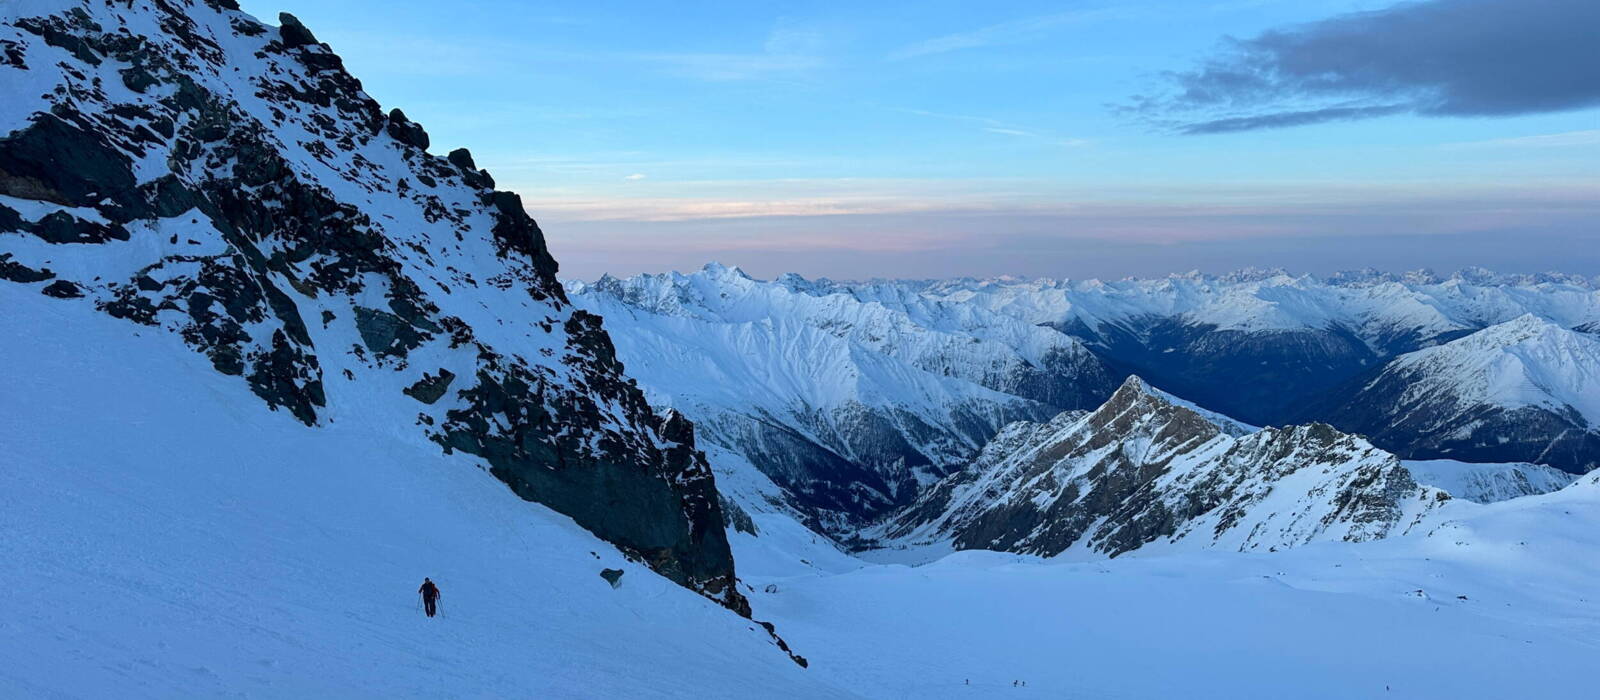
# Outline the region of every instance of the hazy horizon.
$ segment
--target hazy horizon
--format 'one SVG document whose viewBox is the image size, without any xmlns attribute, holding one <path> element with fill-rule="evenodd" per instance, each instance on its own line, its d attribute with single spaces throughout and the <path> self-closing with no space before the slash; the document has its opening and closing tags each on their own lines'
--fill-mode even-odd
<svg viewBox="0 0 1600 700">
<path fill-rule="evenodd" d="M 436 154 L 466 145 L 505 189 L 520 192 L 569 278 L 693 269 L 713 259 L 768 277 L 785 272 L 836 278 L 993 276 L 1108 277 L 1272 266 L 1322 274 L 1338 270 L 1485 267 L 1501 271 L 1600 274 L 1600 71 L 1600 48 L 1588 28 L 1600 25 L 1600 4 L 1578 0 L 1427 0 L 1320 0 L 972 5 L 951 0 L 904 8 L 823 3 L 797 6 L 712 1 L 691 7 L 498 0 L 458 7 L 420 0 L 246 0 L 244 8 L 272 20 L 280 10 L 294 13 L 339 53 L 384 107 L 399 107 L 430 130 Z"/>
</svg>

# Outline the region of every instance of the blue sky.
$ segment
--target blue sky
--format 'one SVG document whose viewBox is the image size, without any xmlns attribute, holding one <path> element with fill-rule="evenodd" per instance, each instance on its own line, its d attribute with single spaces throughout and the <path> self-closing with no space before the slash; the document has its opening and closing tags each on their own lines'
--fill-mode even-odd
<svg viewBox="0 0 1600 700">
<path fill-rule="evenodd" d="M 427 126 L 438 153 L 465 144 L 506 189 L 522 193 L 569 277 L 694 268 L 713 258 L 765 277 L 788 271 L 836 277 L 1011 274 L 1102 278 L 1268 265 L 1315 273 L 1355 267 L 1448 269 L 1475 264 L 1508 271 L 1600 272 L 1600 85 L 1589 78 L 1600 55 L 1563 27 L 1580 26 L 1592 11 L 1577 0 L 1435 0 L 1395 9 L 1391 2 L 1272 0 L 1092 3 L 978 2 L 453 2 L 430 0 L 245 0 L 244 8 L 268 20 L 291 11 L 342 55 L 373 96 Z M 1523 9 L 1512 20 L 1495 15 L 1497 7 Z"/>
</svg>

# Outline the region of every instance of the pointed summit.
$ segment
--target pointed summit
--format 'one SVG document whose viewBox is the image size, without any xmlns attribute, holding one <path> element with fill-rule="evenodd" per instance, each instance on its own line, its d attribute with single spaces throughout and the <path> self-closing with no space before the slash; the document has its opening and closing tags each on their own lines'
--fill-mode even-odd
<svg viewBox="0 0 1600 700">
<path fill-rule="evenodd" d="M 1229 435 L 1239 436 L 1257 431 L 1256 427 L 1239 421 L 1152 386 L 1138 375 L 1130 375 L 1107 402 L 1096 413 L 1107 410 L 1122 411 L 1133 405 L 1145 406 L 1150 410 L 1170 410 L 1179 409 L 1192 414 Z"/>
<path fill-rule="evenodd" d="M 715 279 L 735 279 L 754 280 L 737 266 L 726 266 L 719 262 L 713 261 L 707 263 L 702 267 L 701 271 L 705 276 Z"/>
</svg>

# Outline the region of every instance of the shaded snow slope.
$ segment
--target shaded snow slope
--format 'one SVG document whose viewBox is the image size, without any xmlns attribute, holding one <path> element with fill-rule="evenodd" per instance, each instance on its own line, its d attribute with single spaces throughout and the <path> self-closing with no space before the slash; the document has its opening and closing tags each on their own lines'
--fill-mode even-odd
<svg viewBox="0 0 1600 700">
<path fill-rule="evenodd" d="M 1548 466 L 1525 463 L 1470 463 L 1453 460 L 1409 460 L 1402 463 L 1419 483 L 1440 488 L 1455 497 L 1478 503 L 1489 503 L 1556 491 L 1572 483 L 1578 477 Z"/>
<path fill-rule="evenodd" d="M 1600 339 L 1527 314 L 1445 344 L 1402 355 L 1376 373 L 1327 398 L 1326 418 L 1342 428 L 1371 435 L 1375 441 L 1392 444 L 1406 456 L 1419 459 L 1444 458 L 1537 462 L 1580 473 L 1600 465 Z"/>
<path fill-rule="evenodd" d="M 0 401 L 0 562 L 9 611 L 0 622 L 0 697 L 259 697 L 589 697 L 810 698 L 851 696 L 826 685 L 822 675 L 799 668 L 753 623 L 623 557 L 568 518 L 515 497 L 476 460 L 445 456 L 421 435 L 348 408 L 385 398 L 380 391 L 331 395 L 338 419 L 310 429 L 283 412 L 268 412 L 242 387 L 171 337 L 9 285 L 0 287 L 0 364 L 11 372 Z M 428 620 L 418 611 L 416 589 L 425 575 L 441 586 L 443 618 Z M 604 567 L 626 571 L 615 591 L 598 574 Z"/>
<path fill-rule="evenodd" d="M 1268 555 L 1210 551 L 1078 563 L 980 551 L 960 552 L 927 567 L 874 566 L 843 574 L 757 578 L 753 601 L 811 653 L 812 668 L 844 679 L 868 696 L 890 698 L 1129 698 L 1486 700 L 1509 697 L 1583 697 L 1593 691 L 1591 660 L 1600 641 L 1600 487 L 1592 478 L 1562 491 L 1485 506 L 1463 503 L 1455 519 L 1410 536 L 1361 544 L 1326 542 Z"/>
</svg>

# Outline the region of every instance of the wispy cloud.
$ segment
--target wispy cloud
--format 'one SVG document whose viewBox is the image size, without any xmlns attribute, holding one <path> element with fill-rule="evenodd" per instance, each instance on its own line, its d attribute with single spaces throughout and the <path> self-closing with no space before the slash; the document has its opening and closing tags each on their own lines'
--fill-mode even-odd
<svg viewBox="0 0 1600 700">
<path fill-rule="evenodd" d="M 895 109 L 899 112 L 938 119 L 976 124 L 982 132 L 1012 137 L 1038 140 L 1053 145 L 1072 148 L 1086 146 L 1092 144 L 1092 140 L 1080 138 L 1062 137 L 1046 131 L 1014 125 L 1001 120 L 986 117 L 935 112 L 915 109 Z"/>
<path fill-rule="evenodd" d="M 626 176 L 623 179 L 627 181 L 637 181 L 646 179 L 648 176 L 642 173 L 634 173 Z"/>
<path fill-rule="evenodd" d="M 819 32 L 791 27 L 780 26 L 770 33 L 759 52 L 743 53 L 655 53 L 639 54 L 637 58 L 666 66 L 670 72 L 683 76 L 711 82 L 741 81 L 777 77 L 796 78 L 824 66 L 825 37 Z"/>
<path fill-rule="evenodd" d="M 1482 148 L 1570 148 L 1592 146 L 1600 146 L 1600 129 L 1595 129 L 1487 140 L 1447 144 L 1446 148 L 1459 149 Z"/>
<path fill-rule="evenodd" d="M 901 60 L 993 45 L 1018 44 L 1039 39 L 1050 31 L 1066 25 L 1128 15 L 1128 9 L 1106 8 L 1070 11 L 1003 22 L 968 31 L 949 34 L 912 43 L 892 52 L 887 56 L 891 60 Z"/>
</svg>

